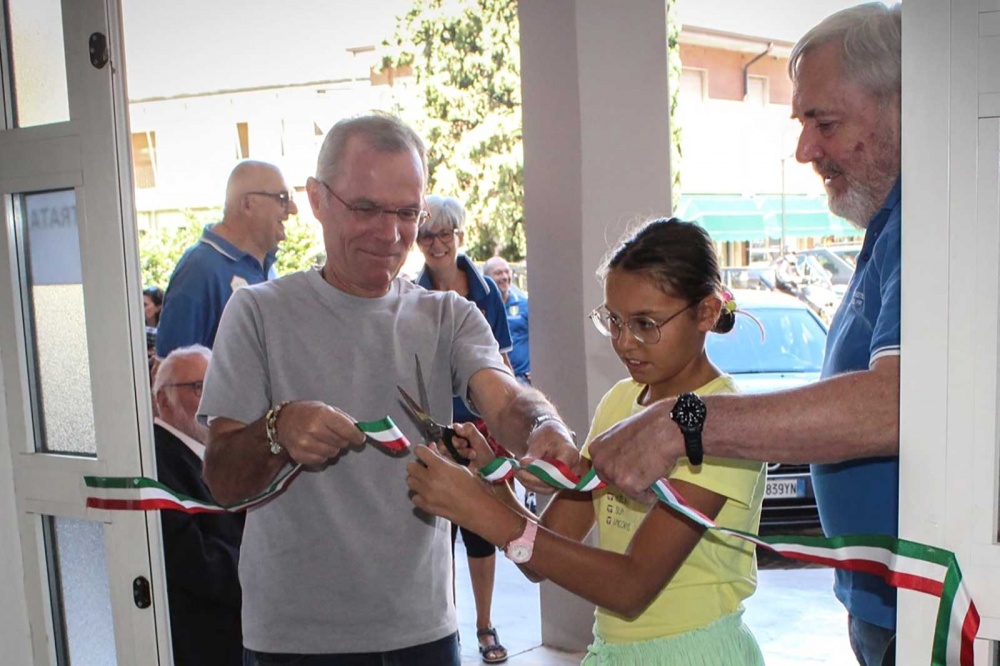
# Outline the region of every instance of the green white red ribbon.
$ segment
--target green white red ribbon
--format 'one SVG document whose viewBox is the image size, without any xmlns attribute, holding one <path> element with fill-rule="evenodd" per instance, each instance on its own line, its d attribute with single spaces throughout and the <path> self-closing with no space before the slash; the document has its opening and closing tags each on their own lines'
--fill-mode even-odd
<svg viewBox="0 0 1000 666">
<path fill-rule="evenodd" d="M 980 618 L 964 581 L 954 552 L 886 535 L 852 535 L 830 538 L 806 536 L 761 536 L 721 526 L 689 505 L 665 479 L 659 479 L 651 488 L 660 501 L 703 527 L 746 540 L 792 559 L 821 564 L 835 568 L 878 575 L 893 587 L 920 591 L 940 598 L 930 662 L 932 666 L 973 666 L 973 642 L 978 631 Z M 559 461 L 535 460 L 523 467 L 514 459 L 498 457 L 483 467 L 479 473 L 489 481 L 495 483 L 509 479 L 522 468 L 554 488 L 590 492 L 606 486 L 592 469 L 581 478 Z"/>
<path fill-rule="evenodd" d="M 173 490 L 153 479 L 142 477 L 109 477 L 85 476 L 84 481 L 88 491 L 86 502 L 87 507 L 112 510 L 176 510 L 191 514 L 204 513 L 222 513 L 244 511 L 272 499 L 285 490 L 302 470 L 302 465 L 294 465 L 282 473 L 260 494 L 232 505 L 222 505 L 195 499 Z M 386 417 L 378 421 L 357 423 L 357 428 L 366 434 L 366 442 L 386 449 L 396 453 L 408 450 L 411 444 L 390 418 Z"/>
</svg>

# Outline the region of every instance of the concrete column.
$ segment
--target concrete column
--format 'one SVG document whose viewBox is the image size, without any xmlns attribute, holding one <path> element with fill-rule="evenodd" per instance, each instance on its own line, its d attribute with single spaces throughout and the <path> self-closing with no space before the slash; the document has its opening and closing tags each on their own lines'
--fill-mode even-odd
<svg viewBox="0 0 1000 666">
<path fill-rule="evenodd" d="M 597 402 L 615 381 L 627 375 L 606 341 L 587 320 L 588 313 L 603 300 L 603 290 L 594 274 L 604 256 L 630 224 L 671 214 L 670 139 L 665 0 L 631 0 L 622 4 L 598 0 L 524 0 L 519 4 L 525 164 L 525 212 L 528 248 L 528 286 L 532 305 L 531 328 L 532 377 L 536 385 L 551 397 L 582 441 Z M 548 583 L 541 591 L 542 641 L 551 647 L 582 650 L 591 640 L 593 606 Z"/>
</svg>

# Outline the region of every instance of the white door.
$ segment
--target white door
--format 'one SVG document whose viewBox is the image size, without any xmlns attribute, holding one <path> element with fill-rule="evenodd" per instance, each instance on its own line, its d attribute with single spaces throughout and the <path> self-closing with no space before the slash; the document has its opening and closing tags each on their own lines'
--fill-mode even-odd
<svg viewBox="0 0 1000 666">
<path fill-rule="evenodd" d="M 1000 0 L 907 0 L 903 5 L 903 242 L 900 536 L 954 550 L 982 619 L 976 649 L 977 665 L 1000 664 L 1000 436 L 998 378 L 1000 374 L 1000 100 Z M 898 615 L 899 634 L 897 664 L 927 663 L 937 600 L 913 592 L 901 592 Z"/>
<path fill-rule="evenodd" d="M 0 68 L 4 103 L 0 120 L 0 257 L 0 491 L 0 555 L 4 555 L 0 586 L 4 599 L 0 623 L 3 664 L 170 664 L 157 516 L 134 512 L 109 512 L 86 509 L 83 475 L 153 475 L 149 396 L 132 205 L 119 7 L 116 0 L 5 0 L 6 22 L 0 22 Z"/>
</svg>

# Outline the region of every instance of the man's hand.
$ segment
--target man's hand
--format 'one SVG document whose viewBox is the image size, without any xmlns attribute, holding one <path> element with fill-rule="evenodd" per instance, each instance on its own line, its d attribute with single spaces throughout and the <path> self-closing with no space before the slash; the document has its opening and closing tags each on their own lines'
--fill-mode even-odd
<svg viewBox="0 0 1000 666">
<path fill-rule="evenodd" d="M 527 453 L 520 463 L 527 466 L 532 460 L 542 458 L 559 460 L 575 473 L 582 474 L 581 458 L 573 440 L 573 434 L 563 422 L 556 418 L 542 423 L 531 432 L 527 441 Z M 520 471 L 515 476 L 527 490 L 542 494 L 553 494 L 557 489 L 543 482 L 528 472 Z"/>
<path fill-rule="evenodd" d="M 356 425 L 355 421 L 342 411 L 319 401 L 294 401 L 283 407 L 277 419 L 276 436 L 278 443 L 283 447 L 294 462 L 309 465 L 319 465 L 337 457 L 347 447 L 364 444 L 365 435 Z"/>
<path fill-rule="evenodd" d="M 629 496 L 641 502 L 650 503 L 656 498 L 649 489 L 656 480 L 669 474 L 677 459 L 684 454 L 683 437 L 678 427 L 671 421 L 669 413 L 674 400 L 661 401 L 622 421 L 598 436 L 590 444 L 589 451 L 593 466 L 601 479 L 619 488 Z"/>
</svg>

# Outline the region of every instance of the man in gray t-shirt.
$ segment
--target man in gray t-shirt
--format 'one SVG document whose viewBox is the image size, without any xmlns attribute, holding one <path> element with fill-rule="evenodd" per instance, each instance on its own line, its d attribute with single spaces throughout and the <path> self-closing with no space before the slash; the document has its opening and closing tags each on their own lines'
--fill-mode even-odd
<svg viewBox="0 0 1000 666">
<path fill-rule="evenodd" d="M 239 571 L 243 590 L 243 631 L 248 663 L 277 663 L 275 655 L 311 655 L 295 663 L 316 664 L 368 663 L 458 665 L 457 624 L 451 594 L 452 569 L 448 522 L 415 509 L 408 497 L 406 466 L 412 457 L 395 457 L 368 445 L 354 423 L 390 416 L 413 443 L 422 437 L 399 403 L 396 384 L 417 395 L 415 356 L 421 361 L 432 417 L 449 421 L 453 394 L 469 398 L 499 441 L 514 453 L 559 458 L 574 466 L 578 460 L 571 433 L 542 395 L 517 383 L 504 363 L 484 317 L 472 304 L 450 292 L 430 292 L 396 277 L 422 221 L 426 160 L 423 144 L 412 130 L 390 116 L 374 115 L 341 121 L 328 133 L 320 152 L 316 176 L 306 183 L 309 202 L 323 229 L 328 262 L 321 268 L 237 291 L 223 313 L 199 413 L 212 427 L 203 473 L 217 501 L 231 503 L 263 491 L 289 463 L 309 466 L 280 497 L 248 512 Z"/>
</svg>

